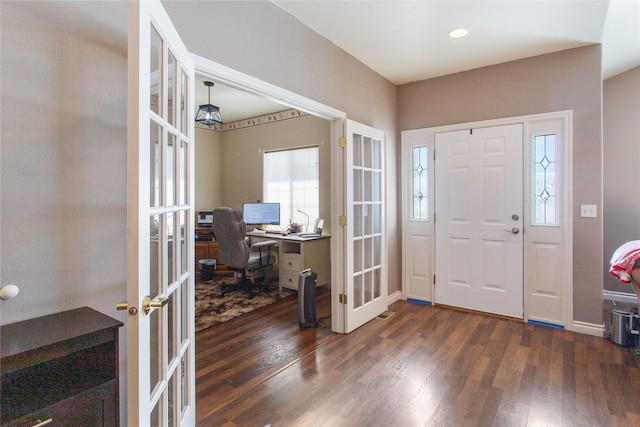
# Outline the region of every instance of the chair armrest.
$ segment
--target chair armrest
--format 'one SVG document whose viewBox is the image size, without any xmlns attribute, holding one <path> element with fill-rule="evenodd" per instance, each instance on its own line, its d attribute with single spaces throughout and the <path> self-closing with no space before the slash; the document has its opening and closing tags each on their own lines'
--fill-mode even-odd
<svg viewBox="0 0 640 427">
<path fill-rule="evenodd" d="M 251 245 L 251 249 L 259 249 L 265 247 L 271 247 L 276 245 L 277 243 L 277 241 L 273 240 L 265 240 L 267 241 L 262 241 L 254 243 Z"/>
</svg>

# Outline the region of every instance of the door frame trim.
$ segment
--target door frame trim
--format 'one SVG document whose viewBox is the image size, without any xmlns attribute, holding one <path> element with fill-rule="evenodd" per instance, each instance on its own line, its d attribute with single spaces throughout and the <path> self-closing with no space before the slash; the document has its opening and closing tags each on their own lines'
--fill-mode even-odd
<svg viewBox="0 0 640 427">
<path fill-rule="evenodd" d="M 530 123 L 550 120 L 561 120 L 563 124 L 565 133 L 564 150 L 564 175 L 562 183 L 564 194 L 562 210 L 563 214 L 562 221 L 564 225 L 563 236 L 563 253 L 565 261 L 561 275 L 564 286 L 561 292 L 563 300 L 562 305 L 562 311 L 563 327 L 567 330 L 574 330 L 573 313 L 573 161 L 573 110 L 566 110 L 553 112 L 493 119 L 401 131 L 401 149 L 402 199 L 401 203 L 402 231 L 402 298 L 406 300 L 409 280 L 406 268 L 408 261 L 409 244 L 408 225 L 411 209 L 408 195 L 408 172 L 406 168 L 410 163 L 408 146 L 414 144 L 417 139 L 423 140 L 425 144 L 434 147 L 436 133 L 456 131 L 472 128 L 501 126 L 519 123 L 523 124 L 523 147 L 526 152 L 530 144 Z M 525 323 L 529 321 L 527 290 L 531 285 L 527 282 L 527 277 L 523 271 L 524 282 L 523 319 Z M 430 291 L 431 299 L 430 303 L 434 303 L 435 285 L 432 283 Z M 525 248 L 524 266 L 532 264 L 527 257 Z M 524 198 L 528 197 L 528 192 L 525 187 Z M 433 170 L 429 177 L 433 181 Z M 528 157 L 525 152 L 524 160 Z M 434 259 L 436 255 L 432 250 Z M 526 168 L 524 174 L 528 173 Z"/>
<path fill-rule="evenodd" d="M 330 121 L 331 131 L 331 188 L 336 190 L 331 192 L 331 269 L 331 323 L 333 332 L 344 333 L 346 329 L 345 320 L 345 308 L 339 301 L 339 295 L 346 293 L 345 283 L 346 267 L 344 260 L 346 256 L 346 240 L 344 227 L 339 226 L 339 216 L 344 213 L 345 178 L 344 173 L 344 152 L 338 146 L 338 139 L 345 136 L 346 113 L 311 99 L 274 85 L 195 54 L 191 53 L 195 66 L 195 74 L 219 83 L 299 110 Z"/>
</svg>

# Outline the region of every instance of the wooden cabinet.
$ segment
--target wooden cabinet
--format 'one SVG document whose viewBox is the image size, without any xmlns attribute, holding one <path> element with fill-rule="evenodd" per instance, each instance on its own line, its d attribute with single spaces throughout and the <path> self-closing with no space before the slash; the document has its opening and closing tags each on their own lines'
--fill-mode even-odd
<svg viewBox="0 0 640 427">
<path fill-rule="evenodd" d="M 45 425 L 54 426 L 88 425 L 119 426 L 118 373 L 118 329 L 122 323 L 90 308 L 84 307 L 72 310 L 2 326 L 0 330 L 1 345 L 0 350 L 1 381 L 0 412 L 0 424 L 4 427 Z"/>
</svg>

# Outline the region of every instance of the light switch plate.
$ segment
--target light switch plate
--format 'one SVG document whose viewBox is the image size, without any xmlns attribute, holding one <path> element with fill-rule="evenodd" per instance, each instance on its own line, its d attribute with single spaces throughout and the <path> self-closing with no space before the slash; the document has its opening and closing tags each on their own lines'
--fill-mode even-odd
<svg viewBox="0 0 640 427">
<path fill-rule="evenodd" d="M 581 217 L 593 217 L 593 218 L 597 217 L 597 206 L 595 205 L 581 205 Z"/>
</svg>

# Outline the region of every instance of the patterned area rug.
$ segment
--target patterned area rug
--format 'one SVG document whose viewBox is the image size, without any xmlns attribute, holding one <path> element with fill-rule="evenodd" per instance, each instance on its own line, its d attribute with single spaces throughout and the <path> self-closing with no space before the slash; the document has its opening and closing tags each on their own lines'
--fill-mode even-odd
<svg viewBox="0 0 640 427">
<path fill-rule="evenodd" d="M 237 279 L 233 276 L 227 277 L 215 278 L 209 281 L 197 283 L 195 287 L 195 328 L 197 332 L 232 319 L 254 310 L 268 305 L 288 297 L 294 297 L 296 292 L 286 288 L 279 291 L 277 282 L 272 282 L 266 289 L 261 292 L 255 289 L 253 299 L 249 299 L 246 291 L 237 291 L 226 294 L 224 297 L 220 297 L 222 285 L 234 283 Z"/>
</svg>

